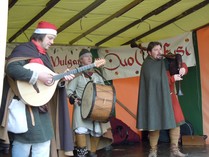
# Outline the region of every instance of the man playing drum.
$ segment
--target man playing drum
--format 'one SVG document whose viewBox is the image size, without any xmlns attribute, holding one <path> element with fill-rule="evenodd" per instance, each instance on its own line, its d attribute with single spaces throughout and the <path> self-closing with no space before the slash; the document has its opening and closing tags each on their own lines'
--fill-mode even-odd
<svg viewBox="0 0 209 157">
<path fill-rule="evenodd" d="M 78 157 L 86 157 L 88 153 L 88 149 L 90 152 L 89 156 L 92 157 L 97 157 L 96 152 L 96 150 L 103 148 L 110 145 L 112 142 L 112 136 L 111 132 L 110 123 L 109 122 L 105 123 L 96 121 L 92 121 L 91 119 L 86 119 L 82 118 L 81 109 L 81 104 L 84 105 L 88 102 L 86 101 L 81 103 L 82 96 L 85 90 L 85 87 L 89 81 L 93 81 L 95 83 L 100 84 L 104 84 L 104 82 L 101 76 L 93 71 L 94 70 L 90 70 L 88 71 L 83 73 L 67 84 L 66 88 L 70 103 L 74 105 L 73 116 L 73 128 L 75 135 L 75 142 L 77 154 Z M 79 59 L 81 63 L 80 67 L 81 66 L 92 64 L 92 55 L 90 51 L 86 49 L 82 49 L 79 54 Z"/>
</svg>

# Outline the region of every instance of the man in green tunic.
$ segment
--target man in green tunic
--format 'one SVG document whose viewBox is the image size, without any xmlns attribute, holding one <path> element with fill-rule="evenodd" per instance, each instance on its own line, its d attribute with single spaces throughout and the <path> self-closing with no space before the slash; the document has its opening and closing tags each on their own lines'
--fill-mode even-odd
<svg viewBox="0 0 209 157">
<path fill-rule="evenodd" d="M 28 129 L 28 131 L 20 133 L 13 133 L 12 152 L 12 157 L 28 157 L 30 153 L 34 157 L 61 157 L 73 155 L 73 150 L 74 146 L 72 136 L 72 131 L 70 127 L 70 123 L 66 96 L 65 86 L 60 82 L 53 96 L 49 102 L 44 105 L 37 104 L 37 106 L 31 106 L 26 103 L 26 114 Z M 50 85 L 53 80 L 52 75 L 43 71 L 36 71 L 24 68 L 24 65 L 31 63 L 41 64 L 53 71 L 53 67 L 51 63 L 50 58 L 47 51 L 54 41 L 57 35 L 57 29 L 55 25 L 45 21 L 40 21 L 29 42 L 18 45 L 12 52 L 7 61 L 6 68 L 6 75 L 4 85 L 4 95 L 2 101 L 0 112 L 0 115 L 3 115 L 0 120 L 1 127 L 0 128 L 0 143 L 9 144 L 7 129 L 8 109 L 9 104 L 11 104 L 12 100 L 21 101 L 21 95 L 17 91 L 17 87 L 15 83 L 17 80 L 26 82 L 31 85 L 35 86 L 38 81 L 46 85 Z M 68 80 L 73 79 L 74 75 L 68 75 L 63 79 Z M 42 96 L 46 96 L 47 94 L 40 90 Z M 32 100 L 33 96 L 34 95 L 29 94 Z M 28 90 L 25 88 L 21 90 Z"/>
<path fill-rule="evenodd" d="M 157 145 L 159 137 L 160 130 L 169 129 L 170 131 L 171 144 L 171 148 L 170 157 L 183 157 L 188 156 L 180 152 L 178 148 L 178 140 L 180 132 L 179 131 L 179 127 L 176 121 L 176 115 L 174 112 L 171 96 L 171 92 L 169 86 L 169 80 L 166 68 L 166 59 L 162 59 L 162 47 L 161 43 L 157 42 L 149 42 L 147 49 L 148 55 L 143 64 L 141 69 L 140 80 L 139 96 L 137 114 L 137 128 L 140 130 L 145 130 L 149 131 L 150 150 L 149 157 L 157 157 Z M 174 82 L 177 81 L 182 80 L 182 77 L 186 72 L 185 68 L 181 68 L 178 74 L 173 75 Z"/>
</svg>

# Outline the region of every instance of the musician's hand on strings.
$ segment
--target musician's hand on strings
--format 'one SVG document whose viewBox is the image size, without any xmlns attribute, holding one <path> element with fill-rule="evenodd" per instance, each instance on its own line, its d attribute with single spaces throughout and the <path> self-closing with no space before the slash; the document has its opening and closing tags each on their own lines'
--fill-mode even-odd
<svg viewBox="0 0 209 157">
<path fill-rule="evenodd" d="M 181 77 L 185 75 L 186 71 L 185 68 L 180 68 L 179 73 Z"/>
<path fill-rule="evenodd" d="M 75 76 L 74 74 L 70 74 L 65 76 L 64 75 L 63 81 L 68 81 L 72 80 Z M 70 71 L 71 70 L 67 69 L 63 72 L 66 73 Z"/>
<path fill-rule="evenodd" d="M 183 80 L 180 74 L 175 74 L 174 76 L 174 80 L 177 81 Z"/>
<path fill-rule="evenodd" d="M 53 84 L 53 76 L 51 74 L 44 72 L 40 72 L 38 75 L 38 80 L 39 80 L 44 83 L 44 84 L 49 85 Z"/>
<path fill-rule="evenodd" d="M 63 80 L 64 78 L 64 81 L 68 81 L 73 79 L 75 76 L 74 74 L 69 74 L 71 75 L 64 76 Z"/>
</svg>

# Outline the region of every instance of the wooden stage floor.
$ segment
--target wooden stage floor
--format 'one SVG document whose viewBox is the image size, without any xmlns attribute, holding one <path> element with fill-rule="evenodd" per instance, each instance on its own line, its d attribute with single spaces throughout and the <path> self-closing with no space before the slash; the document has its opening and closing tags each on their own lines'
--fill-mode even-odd
<svg viewBox="0 0 209 157">
<path fill-rule="evenodd" d="M 111 151 L 103 150 L 98 151 L 98 157 L 148 157 L 149 149 L 149 144 L 145 142 L 143 142 L 143 143 L 131 145 L 125 145 L 113 146 L 113 147 Z M 209 145 L 204 145 L 206 146 L 181 146 L 180 148 L 181 152 L 186 153 L 188 153 L 189 157 L 209 157 Z M 160 143 L 158 149 L 158 157 L 169 157 L 169 143 Z"/>
<path fill-rule="evenodd" d="M 149 149 L 149 145 L 147 142 L 143 142 L 143 143 L 132 144 L 126 145 L 122 145 L 112 146 L 112 149 L 110 150 L 103 149 L 98 151 L 98 153 L 97 151 L 98 157 L 148 157 Z M 180 150 L 184 153 L 188 153 L 189 155 L 189 157 L 209 157 L 209 145 L 204 145 L 206 146 L 186 146 L 180 147 Z M 158 157 L 169 157 L 169 143 L 160 143 L 158 149 Z M 11 155 L 10 154 L 6 155 L 0 154 L 0 157 L 11 157 Z"/>
</svg>

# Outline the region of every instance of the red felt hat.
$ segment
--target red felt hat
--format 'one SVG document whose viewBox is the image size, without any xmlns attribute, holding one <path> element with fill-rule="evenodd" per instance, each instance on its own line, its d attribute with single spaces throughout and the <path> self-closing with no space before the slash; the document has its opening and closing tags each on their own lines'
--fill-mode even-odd
<svg viewBox="0 0 209 157">
<path fill-rule="evenodd" d="M 34 32 L 34 33 L 39 34 L 51 34 L 56 36 L 57 34 L 57 27 L 55 25 L 45 21 L 42 21 L 38 23 L 37 27 Z"/>
</svg>

